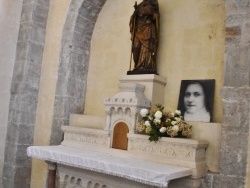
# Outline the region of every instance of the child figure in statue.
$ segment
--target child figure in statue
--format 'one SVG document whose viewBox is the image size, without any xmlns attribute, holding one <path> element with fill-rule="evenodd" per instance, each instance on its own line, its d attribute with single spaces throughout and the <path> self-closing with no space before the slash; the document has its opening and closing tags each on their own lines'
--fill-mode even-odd
<svg viewBox="0 0 250 188">
<path fill-rule="evenodd" d="M 134 72 L 134 74 L 157 74 L 156 65 L 157 52 L 159 37 L 159 17 L 160 19 L 158 0 L 143 0 L 138 6 L 135 2 L 135 10 L 133 14 L 130 19 L 130 30 L 132 43 L 131 56 L 133 53 L 134 66 L 134 70 L 129 72 Z"/>
</svg>

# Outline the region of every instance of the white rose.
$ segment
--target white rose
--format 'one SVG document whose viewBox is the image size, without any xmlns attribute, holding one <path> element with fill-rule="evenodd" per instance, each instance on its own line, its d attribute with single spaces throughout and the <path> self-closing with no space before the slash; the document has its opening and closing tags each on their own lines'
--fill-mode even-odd
<svg viewBox="0 0 250 188">
<path fill-rule="evenodd" d="M 172 128 L 173 131 L 178 132 L 179 130 L 179 126 L 176 125 L 175 124 Z"/>
<path fill-rule="evenodd" d="M 180 122 L 181 120 L 181 118 L 175 117 L 176 122 Z"/>
<path fill-rule="evenodd" d="M 160 124 L 161 122 L 161 120 L 160 119 L 156 119 L 153 121 L 157 124 Z"/>
<path fill-rule="evenodd" d="M 176 110 L 175 113 L 175 114 L 180 115 L 181 115 L 181 111 L 180 110 Z"/>
<path fill-rule="evenodd" d="M 176 121 L 172 121 L 171 123 L 172 125 L 176 125 L 178 123 Z"/>
<path fill-rule="evenodd" d="M 145 116 L 149 113 L 148 109 L 141 109 L 140 113 L 142 117 L 147 117 Z"/>
<path fill-rule="evenodd" d="M 147 127 L 151 127 L 151 125 L 149 121 L 145 121 L 146 128 Z"/>
<path fill-rule="evenodd" d="M 166 127 L 161 127 L 159 131 L 162 133 L 165 133 L 167 129 Z"/>
<path fill-rule="evenodd" d="M 161 111 L 157 111 L 155 114 L 155 118 L 158 119 L 160 119 L 162 116 L 162 112 Z"/>
</svg>

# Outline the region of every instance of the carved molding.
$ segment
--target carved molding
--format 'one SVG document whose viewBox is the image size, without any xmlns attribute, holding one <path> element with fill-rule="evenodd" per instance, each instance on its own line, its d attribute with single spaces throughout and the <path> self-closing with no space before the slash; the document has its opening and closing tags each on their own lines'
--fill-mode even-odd
<svg viewBox="0 0 250 188">
<path fill-rule="evenodd" d="M 148 188 L 153 187 L 148 185 L 136 182 L 126 179 L 114 176 L 86 170 L 72 167 L 63 165 L 58 165 L 58 173 L 57 173 L 59 181 L 59 188 L 97 188 L 118 188 L 116 187 L 125 188 L 129 187 L 134 188 Z"/>
<path fill-rule="evenodd" d="M 129 139 L 129 151 L 133 151 L 147 154 L 151 154 L 155 155 L 162 156 L 170 158 L 180 159 L 187 160 L 185 159 L 191 160 L 189 159 L 194 159 L 195 155 L 195 150 L 190 146 L 185 146 L 180 144 L 172 143 L 158 142 L 157 144 L 143 140 L 137 139 Z"/>
<path fill-rule="evenodd" d="M 105 147 L 105 148 L 110 147 L 110 139 L 109 134 L 107 131 L 101 130 L 89 129 L 85 128 L 75 127 L 63 126 L 62 129 L 64 133 L 64 142 L 71 141 L 81 144 L 92 144 L 100 146 Z"/>
<path fill-rule="evenodd" d="M 148 135 L 136 134 L 128 134 L 128 151 L 139 157 L 143 157 L 144 159 L 151 160 L 159 162 L 159 159 L 163 163 L 167 164 L 187 167 L 192 168 L 192 177 L 199 178 L 203 176 L 207 171 L 207 167 L 205 159 L 205 153 L 208 146 L 208 142 L 203 140 L 182 139 L 174 138 L 161 138 L 157 143 L 148 141 Z"/>
<path fill-rule="evenodd" d="M 64 140 L 68 140 L 82 143 L 94 144 L 102 146 L 109 146 L 109 139 L 104 137 L 100 137 L 99 135 L 93 135 L 95 134 L 89 135 L 87 134 L 89 133 L 74 134 L 76 133 L 66 133 L 64 138 L 66 139 Z"/>
</svg>

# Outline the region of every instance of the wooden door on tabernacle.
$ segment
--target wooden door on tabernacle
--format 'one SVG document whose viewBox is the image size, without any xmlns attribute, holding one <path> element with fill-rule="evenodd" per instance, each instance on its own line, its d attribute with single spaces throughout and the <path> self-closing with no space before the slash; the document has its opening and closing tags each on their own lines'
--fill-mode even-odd
<svg viewBox="0 0 250 188">
<path fill-rule="evenodd" d="M 124 122 L 120 122 L 116 124 L 113 131 L 113 137 L 112 148 L 120 149 L 125 150 L 127 150 L 128 141 L 127 134 L 129 131 L 128 127 Z"/>
</svg>

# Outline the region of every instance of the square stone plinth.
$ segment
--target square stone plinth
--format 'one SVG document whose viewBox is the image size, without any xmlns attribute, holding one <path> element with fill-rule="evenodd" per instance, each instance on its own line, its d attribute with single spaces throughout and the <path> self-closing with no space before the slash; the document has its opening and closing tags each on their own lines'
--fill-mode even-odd
<svg viewBox="0 0 250 188">
<path fill-rule="evenodd" d="M 152 74 L 147 74 L 143 75 L 127 75 L 120 77 L 119 81 L 121 82 L 119 83 L 137 83 L 145 86 L 145 89 L 144 94 L 149 101 L 151 101 L 151 107 L 155 108 L 155 104 L 164 104 L 164 94 L 166 82 L 166 78 L 162 77 L 158 75 Z"/>
</svg>

